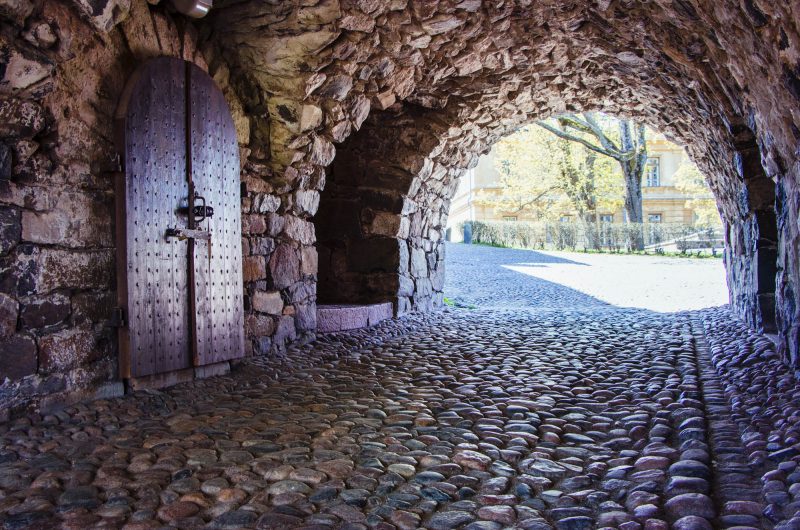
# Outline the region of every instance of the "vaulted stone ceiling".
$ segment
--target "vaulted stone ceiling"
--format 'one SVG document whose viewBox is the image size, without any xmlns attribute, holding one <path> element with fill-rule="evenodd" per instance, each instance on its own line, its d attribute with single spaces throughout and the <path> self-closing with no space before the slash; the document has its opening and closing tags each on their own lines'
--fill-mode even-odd
<svg viewBox="0 0 800 530">
<path fill-rule="evenodd" d="M 406 199 L 394 212 L 399 219 L 378 226 L 379 234 L 388 225 L 401 238 L 420 239 L 409 246 L 436 251 L 457 175 L 500 137 L 532 119 L 567 111 L 596 109 L 641 119 L 683 143 L 710 179 L 727 224 L 734 227 L 729 237 L 728 266 L 733 302 L 755 326 L 759 322 L 753 261 L 758 231 L 753 214 L 753 203 L 771 203 L 771 184 L 763 182 L 764 174 L 791 190 L 794 186 L 800 98 L 798 20 L 797 4 L 751 0 L 735 1 L 664 0 L 648 2 L 605 0 L 596 1 L 490 2 L 466 1 L 313 2 L 272 5 L 259 2 L 226 2 L 215 11 L 212 35 L 234 59 L 243 93 L 257 93 L 269 109 L 270 164 L 276 172 L 299 178 L 314 165 L 326 166 L 335 156 L 331 143 L 341 143 L 361 129 L 345 146 L 351 166 L 338 170 L 363 176 L 349 187 L 382 187 L 387 179 Z M 780 257 L 786 274 L 778 281 L 786 287 L 790 275 L 800 280 L 788 252 Z M 796 321 L 793 304 L 788 304 L 784 321 Z M 370 208 L 367 224 L 382 216 Z M 778 296 L 794 299 L 790 288 Z M 794 221 L 796 208 L 783 212 Z"/>
<path fill-rule="evenodd" d="M 768 173 L 778 175 L 791 163 L 783 153 L 793 153 L 792 121 L 797 119 L 798 76 L 797 7 L 781 2 L 731 1 L 716 2 L 681 0 L 645 2 L 606 1 L 484 2 L 478 0 L 410 2 L 403 1 L 341 2 L 330 0 L 320 2 L 276 3 L 227 1 L 214 10 L 214 36 L 236 61 L 238 71 L 277 108 L 282 97 L 294 103 L 324 101 L 324 125 L 309 117 L 304 125 L 285 118 L 272 134 L 276 141 L 295 137 L 299 129 L 312 129 L 339 143 L 365 119 L 368 109 L 399 111 L 411 105 L 446 110 L 452 126 L 476 120 L 487 124 L 486 112 L 511 121 L 531 112 L 547 114 L 586 104 L 646 117 L 682 139 L 704 137 L 691 129 L 693 121 L 730 128 L 750 119 L 750 128 L 772 132 L 764 142 Z M 288 112 L 279 116 L 296 115 L 300 119 L 302 112 Z M 276 142 L 275 151 L 287 144 Z"/>
</svg>

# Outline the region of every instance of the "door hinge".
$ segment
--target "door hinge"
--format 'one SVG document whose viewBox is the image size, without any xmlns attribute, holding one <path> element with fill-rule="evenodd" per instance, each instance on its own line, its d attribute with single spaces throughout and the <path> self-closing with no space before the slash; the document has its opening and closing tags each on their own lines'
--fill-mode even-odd
<svg viewBox="0 0 800 530">
<path fill-rule="evenodd" d="M 126 326 L 126 323 L 124 309 L 120 307 L 113 307 L 109 323 L 111 327 L 121 328 Z"/>
</svg>

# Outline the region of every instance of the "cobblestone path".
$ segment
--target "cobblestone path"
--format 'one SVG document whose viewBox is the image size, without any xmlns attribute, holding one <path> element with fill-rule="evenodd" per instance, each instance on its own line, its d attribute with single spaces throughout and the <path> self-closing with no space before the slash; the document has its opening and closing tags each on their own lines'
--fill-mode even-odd
<svg viewBox="0 0 800 530">
<path fill-rule="evenodd" d="M 463 290 L 472 300 L 437 314 L 406 317 L 367 330 L 324 336 L 312 344 L 294 348 L 282 360 L 253 360 L 227 375 L 165 390 L 71 407 L 52 415 L 17 419 L 0 426 L 0 521 L 4 528 L 191 528 L 496 529 L 507 528 L 577 530 L 598 528 L 683 530 L 800 528 L 800 469 L 796 469 L 800 454 L 800 391 L 768 341 L 748 332 L 723 308 L 673 314 L 615 307 L 552 283 L 538 290 L 530 277 L 512 273 L 503 292 L 491 295 L 491 281 Z M 507 310 L 494 297 L 511 299 Z"/>
</svg>

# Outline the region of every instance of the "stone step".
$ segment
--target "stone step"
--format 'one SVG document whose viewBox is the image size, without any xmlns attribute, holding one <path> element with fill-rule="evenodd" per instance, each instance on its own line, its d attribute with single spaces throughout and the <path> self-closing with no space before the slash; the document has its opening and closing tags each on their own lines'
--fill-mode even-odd
<svg viewBox="0 0 800 530">
<path fill-rule="evenodd" d="M 365 328 L 376 324 L 393 316 L 393 306 L 391 302 L 360 305 L 351 304 L 317 305 L 317 332 L 326 333 Z"/>
</svg>

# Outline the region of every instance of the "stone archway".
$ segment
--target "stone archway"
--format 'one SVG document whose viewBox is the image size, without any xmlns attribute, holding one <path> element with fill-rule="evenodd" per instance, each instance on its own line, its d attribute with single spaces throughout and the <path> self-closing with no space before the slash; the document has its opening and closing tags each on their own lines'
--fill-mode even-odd
<svg viewBox="0 0 800 530">
<path fill-rule="evenodd" d="M 327 188 L 322 193 L 320 210 L 315 218 L 321 252 L 319 285 L 322 296 L 341 296 L 337 301 L 360 302 L 393 301 L 399 314 L 411 310 L 427 310 L 441 305 L 444 270 L 444 229 L 451 200 L 461 171 L 475 165 L 479 155 L 488 150 L 493 142 L 514 129 L 540 117 L 535 99 L 528 99 L 520 114 L 491 129 L 481 124 L 499 123 L 503 111 L 489 107 L 478 111 L 489 115 L 471 116 L 468 123 L 443 127 L 451 119 L 445 108 L 435 113 L 412 107 L 370 115 L 361 131 L 344 142 L 329 172 Z M 679 140 L 689 146 L 716 191 L 736 189 L 737 202 L 727 205 L 719 199 L 727 222 L 729 277 L 732 287 L 731 301 L 753 327 L 774 332 L 774 301 L 777 256 L 774 199 L 771 180 L 765 176 L 751 132 L 745 126 L 723 144 L 692 143 L 693 129 L 688 129 Z M 667 125 L 674 117 L 639 115 L 656 127 Z M 452 130 L 481 130 L 466 140 Z M 677 114 L 683 123 L 691 123 L 693 117 Z M 711 161 L 728 160 L 723 167 Z M 692 125 L 702 130 L 709 125 Z"/>
<path fill-rule="evenodd" d="M 182 57 L 210 72 L 232 107 L 242 161 L 242 223 L 246 353 L 282 354 L 293 341 L 314 337 L 318 259 L 314 221 L 321 193 L 349 200 L 344 175 L 353 168 L 364 170 L 358 216 L 352 226 L 385 246 L 386 259 L 398 261 L 396 270 L 355 262 L 349 282 L 365 281 L 370 290 L 352 289 L 347 296 L 395 300 L 399 312 L 437 306 L 441 233 L 454 175 L 505 133 L 532 119 L 569 110 L 596 109 L 640 118 L 689 146 L 690 153 L 710 179 L 726 222 L 731 251 L 728 272 L 734 309 L 753 326 L 766 328 L 772 272 L 767 266 L 777 251 L 775 294 L 776 324 L 786 358 L 796 363 L 800 346 L 800 313 L 795 294 L 800 288 L 798 204 L 800 116 L 800 15 L 797 4 L 759 0 L 658 0 L 645 3 L 622 0 L 480 2 L 476 0 L 407 1 L 325 0 L 300 3 L 221 0 L 201 22 L 181 17 L 169 3 L 110 0 L 94 10 L 86 1 L 53 2 L 39 0 L 1 7 L 5 68 L 0 86 L 3 139 L 0 146 L 0 265 L 5 273 L 0 286 L 2 368 L 10 375 L 3 403 L 23 404 L 42 395 L 57 396 L 114 382 L 116 347 L 109 331 L 114 296 L 109 174 L 116 170 L 108 122 L 122 81 L 137 62 L 158 55 Z M 776 233 L 768 214 L 776 205 Z"/>
<path fill-rule="evenodd" d="M 508 4 L 490 7 L 478 2 L 323 3 L 302 12 L 240 3 L 221 8 L 217 26 L 234 29 L 220 35 L 220 41 L 236 58 L 237 70 L 248 83 L 269 93 L 271 166 L 285 175 L 285 182 L 320 183 L 319 168 L 330 165 L 316 227 L 320 228 L 320 298 L 354 301 L 394 300 L 398 312 L 436 306 L 441 220 L 446 211 L 453 175 L 504 133 L 534 118 L 584 108 L 640 117 L 688 146 L 690 153 L 710 179 L 733 241 L 748 240 L 744 235 L 750 225 L 766 222 L 761 198 L 755 211 L 742 198 L 753 179 L 745 183 L 739 167 L 746 150 L 749 169 L 760 165 L 767 179 L 778 180 L 790 171 L 792 124 L 770 109 L 796 106 L 791 58 L 797 56 L 795 38 L 784 22 L 792 18 L 789 8 L 731 1 L 712 4 L 698 1 L 636 5 L 615 1 L 583 5 L 556 2 Z M 733 306 L 754 326 L 763 325 L 761 306 L 769 305 L 768 281 L 756 282 L 755 248 L 737 244 L 729 269 Z M 743 149 L 737 136 L 744 122 L 760 150 Z M 254 31 L 243 19 L 265 20 L 254 43 Z M 337 240 L 336 215 L 341 215 L 348 236 Z M 794 291 L 785 286 L 776 295 L 777 305 Z M 785 89 L 765 90 L 764 75 Z M 765 245 L 759 253 L 762 264 L 771 260 Z M 741 58 L 757 54 L 759 68 Z"/>
</svg>

